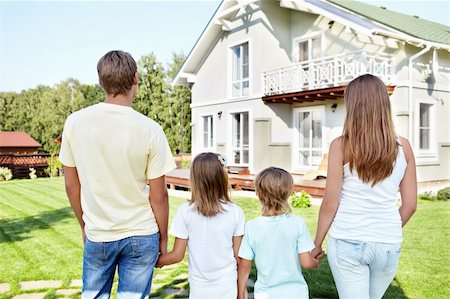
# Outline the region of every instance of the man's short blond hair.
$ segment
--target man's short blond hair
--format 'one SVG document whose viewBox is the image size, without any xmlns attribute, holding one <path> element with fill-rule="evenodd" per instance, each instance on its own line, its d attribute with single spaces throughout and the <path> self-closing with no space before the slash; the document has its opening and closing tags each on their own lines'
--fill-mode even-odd
<svg viewBox="0 0 450 299">
<path fill-rule="evenodd" d="M 262 207 L 262 215 L 270 215 L 287 214 L 291 212 L 291 209 L 288 202 L 289 197 L 293 191 L 293 179 L 291 175 L 283 169 L 275 167 L 269 167 L 260 172 L 255 179 L 255 184 L 256 192 L 260 200 Z"/>
<path fill-rule="evenodd" d="M 114 50 L 107 53 L 100 59 L 97 65 L 97 68 L 100 84 L 107 94 L 112 94 L 115 96 L 121 94 L 127 94 L 131 89 L 134 83 L 134 78 L 137 71 L 137 64 L 130 54 L 126 52 L 118 50 Z"/>
</svg>

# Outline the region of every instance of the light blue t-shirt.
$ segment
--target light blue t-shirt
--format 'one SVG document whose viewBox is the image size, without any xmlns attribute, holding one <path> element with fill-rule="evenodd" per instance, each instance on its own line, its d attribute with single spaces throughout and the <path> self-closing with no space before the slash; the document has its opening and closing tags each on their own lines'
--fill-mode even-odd
<svg viewBox="0 0 450 299">
<path fill-rule="evenodd" d="M 308 252 L 315 248 L 309 232 L 302 218 L 291 215 L 279 215 L 270 217 L 264 216 L 258 217 L 246 223 L 244 237 L 239 252 L 239 257 L 249 260 L 255 260 L 255 262 L 258 274 L 254 289 L 255 299 L 262 298 L 266 299 L 273 298 L 279 299 L 284 298 L 309 298 L 308 288 L 301 271 L 301 267 L 299 259 L 299 253 Z"/>
</svg>

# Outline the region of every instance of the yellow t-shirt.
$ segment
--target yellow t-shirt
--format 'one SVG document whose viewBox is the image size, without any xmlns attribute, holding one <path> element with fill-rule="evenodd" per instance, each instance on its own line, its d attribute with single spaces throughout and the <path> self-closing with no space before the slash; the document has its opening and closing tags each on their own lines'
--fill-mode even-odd
<svg viewBox="0 0 450 299">
<path fill-rule="evenodd" d="M 89 240 L 97 242 L 115 241 L 132 236 L 153 234 L 159 231 L 149 200 L 148 180 L 160 177 L 176 167 L 165 135 L 161 127 L 157 123 L 127 106 L 104 103 L 99 103 L 71 114 L 66 121 L 64 128 L 59 158 L 62 164 L 69 167 L 76 167 L 81 185 L 81 203 L 86 235 Z"/>
</svg>

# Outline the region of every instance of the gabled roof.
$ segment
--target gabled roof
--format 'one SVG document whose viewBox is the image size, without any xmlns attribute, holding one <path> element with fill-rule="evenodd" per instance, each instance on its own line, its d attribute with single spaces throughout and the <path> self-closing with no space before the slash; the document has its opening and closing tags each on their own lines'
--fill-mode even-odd
<svg viewBox="0 0 450 299">
<path fill-rule="evenodd" d="M 379 7 L 357 1 L 347 0 L 327 0 L 330 2 L 357 14 L 363 16 L 412 36 L 428 41 L 450 45 L 450 28 L 448 26 L 405 14 Z"/>
<path fill-rule="evenodd" d="M 25 132 L 14 132 L 0 131 L 0 147 L 37 147 L 35 148 L 42 146 L 38 142 Z"/>
<path fill-rule="evenodd" d="M 445 49 L 450 51 L 450 27 L 440 24 L 406 15 L 371 5 L 351 0 L 280 0 L 280 7 L 322 15 L 330 19 L 369 36 L 378 35 L 392 38 L 410 43 L 418 47 L 426 46 Z M 190 82 L 195 82 L 195 75 L 214 45 L 220 37 L 223 30 L 230 30 L 230 23 L 227 19 L 232 18 L 244 5 L 253 5 L 258 0 L 223 0 L 199 38 L 174 79 L 172 84 L 184 84 Z"/>
</svg>

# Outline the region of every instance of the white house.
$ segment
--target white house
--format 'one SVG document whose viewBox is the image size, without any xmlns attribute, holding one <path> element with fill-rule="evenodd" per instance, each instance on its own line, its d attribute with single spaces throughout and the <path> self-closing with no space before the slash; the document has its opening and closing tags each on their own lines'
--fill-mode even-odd
<svg viewBox="0 0 450 299">
<path fill-rule="evenodd" d="M 318 166 L 331 141 L 341 134 L 345 111 L 343 92 L 347 83 L 360 74 L 369 73 L 379 76 L 385 83 L 390 93 L 396 129 L 399 134 L 409 139 L 415 151 L 419 181 L 450 179 L 450 27 L 355 1 L 287 0 L 231 0 L 222 2 L 192 50 L 175 79 L 175 84 L 190 84 L 192 91 L 192 150 L 194 155 L 204 151 L 214 151 L 227 155 L 229 165 L 247 166 L 252 174 L 270 165 L 282 167 L 293 173 L 303 173 Z"/>
</svg>

